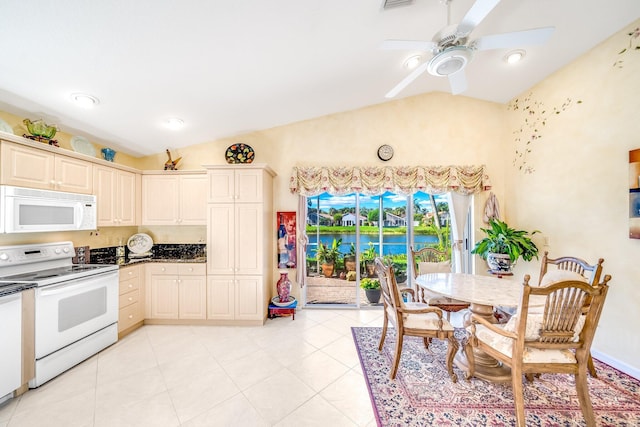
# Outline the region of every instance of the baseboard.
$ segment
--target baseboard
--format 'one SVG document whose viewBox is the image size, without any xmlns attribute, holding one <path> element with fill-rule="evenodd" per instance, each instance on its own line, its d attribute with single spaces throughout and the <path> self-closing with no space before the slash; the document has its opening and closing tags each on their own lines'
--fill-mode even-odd
<svg viewBox="0 0 640 427">
<path fill-rule="evenodd" d="M 636 367 L 631 366 L 597 350 L 592 347 L 591 352 L 594 358 L 611 366 L 639 380 L 640 380 L 640 369 Z"/>
</svg>

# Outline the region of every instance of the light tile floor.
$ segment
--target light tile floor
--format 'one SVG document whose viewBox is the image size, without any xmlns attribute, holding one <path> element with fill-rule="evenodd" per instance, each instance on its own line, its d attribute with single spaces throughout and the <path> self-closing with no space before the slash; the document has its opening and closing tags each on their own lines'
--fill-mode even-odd
<svg viewBox="0 0 640 427">
<path fill-rule="evenodd" d="M 335 309 L 297 310 L 295 321 L 288 317 L 270 319 L 261 327 L 155 326 L 144 326 L 112 346 L 40 387 L 0 406 L 0 427 L 45 426 L 49 427 L 178 426 L 376 426 L 375 419 L 350 330 L 351 326 L 382 326 L 382 309 L 345 310 Z"/>
</svg>

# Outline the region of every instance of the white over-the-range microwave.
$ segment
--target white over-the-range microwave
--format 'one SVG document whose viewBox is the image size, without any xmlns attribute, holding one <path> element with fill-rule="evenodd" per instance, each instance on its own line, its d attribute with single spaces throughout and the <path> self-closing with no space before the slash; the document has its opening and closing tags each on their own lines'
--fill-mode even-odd
<svg viewBox="0 0 640 427">
<path fill-rule="evenodd" d="M 50 232 L 55 231 L 95 230 L 97 222 L 97 203 L 96 196 L 92 195 L 35 189 L 0 185 L 0 233 Z"/>
</svg>

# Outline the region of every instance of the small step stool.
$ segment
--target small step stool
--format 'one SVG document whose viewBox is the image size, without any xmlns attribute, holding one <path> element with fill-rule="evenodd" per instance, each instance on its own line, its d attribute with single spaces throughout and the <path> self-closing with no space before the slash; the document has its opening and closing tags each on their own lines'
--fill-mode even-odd
<svg viewBox="0 0 640 427">
<path fill-rule="evenodd" d="M 286 306 L 278 306 L 274 304 L 270 303 L 268 307 L 268 317 L 272 319 L 272 318 L 284 316 L 292 315 L 292 320 L 295 320 L 295 313 L 297 305 L 297 299 L 290 304 Z"/>
</svg>

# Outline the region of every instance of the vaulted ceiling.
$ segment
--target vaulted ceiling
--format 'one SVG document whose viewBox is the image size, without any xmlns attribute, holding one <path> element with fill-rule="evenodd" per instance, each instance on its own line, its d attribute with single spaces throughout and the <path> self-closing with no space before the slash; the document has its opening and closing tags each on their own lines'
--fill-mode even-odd
<svg viewBox="0 0 640 427">
<path fill-rule="evenodd" d="M 0 8 L 0 110 L 56 124 L 63 130 L 134 155 L 146 155 L 312 118 L 390 101 L 384 95 L 411 72 L 402 65 L 408 57 L 420 53 L 422 61 L 431 59 L 432 52 L 379 49 L 385 39 L 429 41 L 449 23 L 458 24 L 475 2 L 471 0 L 415 0 L 409 5 L 384 10 L 382 0 L 231 0 L 121 0 L 99 1 L 73 0 L 4 0 Z M 470 34 L 470 40 L 487 35 L 550 26 L 556 27 L 546 44 L 521 47 L 527 52 L 522 62 L 509 66 L 503 58 L 513 48 L 477 51 L 465 70 L 468 87 L 461 95 L 503 104 L 640 18 L 640 0 L 501 0 Z M 436 91 L 450 92 L 448 80 L 425 72 L 395 97 L 399 98 Z M 71 93 L 87 93 L 100 101 L 93 109 L 80 108 L 70 100 Z M 168 130 L 163 124 L 174 116 L 185 123 L 180 131 Z"/>
</svg>

